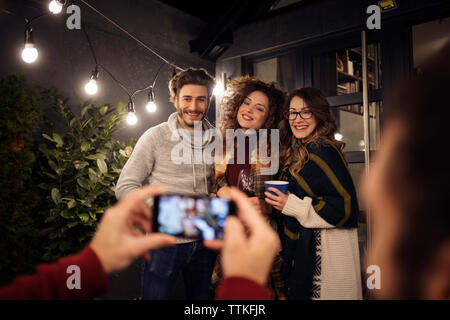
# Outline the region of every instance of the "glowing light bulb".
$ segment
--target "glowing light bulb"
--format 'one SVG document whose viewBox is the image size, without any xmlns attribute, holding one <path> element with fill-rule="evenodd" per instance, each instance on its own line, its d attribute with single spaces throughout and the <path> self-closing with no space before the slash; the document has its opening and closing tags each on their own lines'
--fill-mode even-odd
<svg viewBox="0 0 450 320">
<path fill-rule="evenodd" d="M 96 79 L 90 79 L 88 83 L 85 86 L 85 90 L 87 94 L 92 95 L 96 94 L 98 90 L 97 81 Z"/>
<path fill-rule="evenodd" d="M 53 0 L 49 3 L 49 9 L 53 14 L 57 14 L 61 12 L 63 7 L 63 3 L 62 5 L 59 1 Z"/>
<path fill-rule="evenodd" d="M 336 140 L 341 141 L 343 139 L 343 135 L 339 133 L 335 133 L 334 137 L 335 137 Z"/>
<path fill-rule="evenodd" d="M 147 112 L 153 113 L 154 112 L 157 110 L 157 106 L 153 101 L 149 101 L 146 106 L 146 107 Z"/>
<path fill-rule="evenodd" d="M 38 52 L 33 43 L 27 43 L 26 42 L 25 47 L 22 52 L 22 59 L 27 63 L 31 63 L 35 62 L 38 56 Z"/>
<path fill-rule="evenodd" d="M 126 122 L 130 125 L 135 125 L 137 122 L 137 117 L 135 113 L 136 112 L 129 112 L 126 118 Z"/>
</svg>

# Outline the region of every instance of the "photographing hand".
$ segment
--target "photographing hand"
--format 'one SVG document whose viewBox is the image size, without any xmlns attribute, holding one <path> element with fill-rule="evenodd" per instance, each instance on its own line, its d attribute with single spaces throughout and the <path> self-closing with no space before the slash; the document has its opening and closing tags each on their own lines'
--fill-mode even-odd
<svg viewBox="0 0 450 320">
<path fill-rule="evenodd" d="M 259 211 L 257 211 L 247 196 L 236 188 L 232 187 L 229 194 L 231 198 L 237 205 L 239 218 L 232 216 L 227 218 L 225 226 L 225 238 L 223 242 L 222 259 L 223 272 L 225 277 L 235 276 L 239 276 L 251 279 L 263 285 L 265 285 L 271 267 L 275 256 L 280 249 L 280 244 L 278 236 L 266 221 Z M 212 243 L 204 242 L 208 247 L 217 249 L 221 247 L 218 242 L 210 242 Z"/>
<path fill-rule="evenodd" d="M 150 197 L 164 193 L 164 189 L 159 187 L 151 186 L 147 186 L 132 192 L 124 199 L 106 211 L 103 216 L 96 232 L 90 244 L 91 248 L 95 251 L 101 262 L 106 273 L 119 271 L 127 267 L 132 261 L 141 256 L 150 259 L 149 251 L 155 249 L 175 244 L 175 238 L 169 235 L 156 233 L 150 234 L 151 230 L 151 210 L 145 201 Z"/>
</svg>

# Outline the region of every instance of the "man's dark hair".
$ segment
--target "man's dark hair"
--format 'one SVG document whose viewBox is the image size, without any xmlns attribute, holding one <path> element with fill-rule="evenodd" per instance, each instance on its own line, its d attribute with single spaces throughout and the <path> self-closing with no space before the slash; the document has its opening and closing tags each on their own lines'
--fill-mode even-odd
<svg viewBox="0 0 450 320">
<path fill-rule="evenodd" d="M 173 103 L 178 96 L 181 89 L 184 85 L 191 84 L 204 86 L 207 88 L 208 96 L 209 97 L 211 96 L 215 85 L 215 80 L 205 69 L 201 68 L 189 68 L 175 74 L 169 82 L 170 100 Z"/>
</svg>

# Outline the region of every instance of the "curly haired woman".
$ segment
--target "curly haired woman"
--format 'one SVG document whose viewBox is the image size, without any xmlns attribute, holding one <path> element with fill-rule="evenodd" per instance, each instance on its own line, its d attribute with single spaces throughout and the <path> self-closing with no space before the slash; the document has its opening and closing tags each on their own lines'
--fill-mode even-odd
<svg viewBox="0 0 450 320">
<path fill-rule="evenodd" d="M 325 96 L 319 89 L 311 88 L 295 90 L 289 97 L 283 112 L 284 118 L 280 123 L 282 180 L 289 181 L 289 194 L 284 194 L 275 189 L 269 187 L 277 196 L 266 192 L 266 202 L 282 212 L 282 220 L 280 234 L 283 249 L 284 271 L 289 299 L 362 299 L 360 264 L 357 231 L 357 220 L 359 211 L 355 188 L 342 152 L 344 143 L 334 139 L 336 125 Z"/>
<path fill-rule="evenodd" d="M 272 176 L 263 171 L 272 165 L 260 157 L 259 147 L 264 138 L 271 142 L 270 129 L 276 128 L 279 120 L 279 115 L 285 100 L 285 93 L 279 89 L 273 82 L 268 83 L 249 76 L 245 76 L 232 80 L 228 85 L 228 93 L 223 99 L 221 105 L 221 117 L 219 123 L 219 128 L 224 141 L 224 154 L 222 161 L 216 161 L 213 171 L 213 179 L 212 196 L 226 197 L 228 186 L 235 186 L 245 192 L 260 211 L 266 214 L 270 214 L 272 210 L 264 201 L 264 181 L 270 180 Z M 277 275 L 275 271 L 281 264 L 278 258 L 274 265 L 270 285 L 276 298 L 282 298 L 283 294 L 279 290 L 282 286 L 281 275 Z M 213 283 L 217 284 L 221 277 L 220 263 L 216 265 L 213 277 Z M 234 133 L 239 132 L 243 134 L 244 139 L 238 139 L 234 142 L 234 136 L 227 135 L 230 131 Z M 270 143 L 264 141 L 267 146 L 266 154 L 270 156 Z M 267 129 L 267 135 L 260 134 L 260 129 Z M 241 154 L 245 149 L 245 157 Z M 278 161 L 278 154 L 275 159 Z"/>
</svg>

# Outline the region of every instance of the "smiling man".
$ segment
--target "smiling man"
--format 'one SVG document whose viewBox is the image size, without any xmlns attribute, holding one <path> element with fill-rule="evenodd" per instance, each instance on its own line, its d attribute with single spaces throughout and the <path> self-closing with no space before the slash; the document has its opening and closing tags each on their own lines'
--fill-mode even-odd
<svg viewBox="0 0 450 320">
<path fill-rule="evenodd" d="M 177 111 L 170 115 L 168 121 L 149 129 L 140 137 L 130 158 L 124 166 L 116 186 L 116 196 L 119 200 L 124 197 L 131 191 L 147 184 L 164 186 L 168 193 L 177 193 L 196 196 L 208 196 L 211 183 L 211 164 L 207 164 L 204 159 L 201 163 L 194 161 L 183 163 L 177 163 L 171 158 L 173 149 L 180 144 L 184 144 L 184 150 L 189 150 L 191 154 L 190 159 L 194 159 L 194 154 L 202 153 L 205 148 L 213 142 L 212 125 L 204 118 L 210 106 L 212 93 L 215 83 L 212 77 L 206 70 L 190 68 L 176 74 L 169 82 L 170 99 Z M 183 271 L 183 277 L 185 282 L 186 298 L 195 300 L 212 298 L 208 295 L 212 270 L 216 259 L 216 253 L 204 247 L 201 241 L 194 241 L 189 239 L 177 238 L 177 245 L 167 250 L 159 249 L 151 252 L 152 260 L 143 262 L 142 271 L 142 298 L 155 300 L 170 299 L 179 273 Z M 202 128 L 201 142 L 194 143 L 194 128 Z"/>
</svg>

